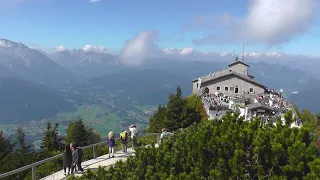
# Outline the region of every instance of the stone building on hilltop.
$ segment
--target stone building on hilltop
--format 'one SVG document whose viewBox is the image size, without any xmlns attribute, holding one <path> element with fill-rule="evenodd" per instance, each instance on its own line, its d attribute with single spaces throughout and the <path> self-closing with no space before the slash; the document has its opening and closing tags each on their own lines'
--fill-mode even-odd
<svg viewBox="0 0 320 180">
<path fill-rule="evenodd" d="M 193 93 L 206 93 L 211 94 L 218 93 L 222 93 L 227 96 L 231 95 L 244 94 L 260 94 L 265 92 L 266 87 L 258 82 L 254 80 L 254 77 L 248 73 L 248 69 L 250 66 L 243 62 L 238 60 L 236 57 L 234 62 L 228 65 L 228 68 L 217 72 L 210 73 L 209 75 L 203 76 L 193 80 Z"/>
<path fill-rule="evenodd" d="M 219 119 L 224 114 L 229 111 L 238 112 L 240 117 L 242 117 L 246 120 L 250 120 L 259 117 L 265 122 L 271 121 L 275 124 L 279 115 L 284 123 L 284 114 L 289 110 L 293 111 L 294 118 L 300 119 L 299 118 L 292 105 L 285 100 L 281 93 L 279 93 L 274 90 L 268 88 L 255 80 L 253 76 L 249 74 L 248 69 L 250 66 L 245 63 L 242 55 L 242 61 L 239 61 L 237 56 L 232 63 L 228 65 L 228 68 L 203 76 L 193 80 L 193 92 L 199 96 L 201 96 L 204 107 L 210 119 Z M 300 127 L 301 125 L 300 120 L 296 120 L 291 126 Z"/>
</svg>

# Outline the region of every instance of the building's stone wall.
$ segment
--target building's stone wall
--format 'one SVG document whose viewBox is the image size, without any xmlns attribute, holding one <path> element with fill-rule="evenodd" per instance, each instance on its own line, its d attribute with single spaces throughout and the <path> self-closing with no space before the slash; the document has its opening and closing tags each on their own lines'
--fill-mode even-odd
<svg viewBox="0 0 320 180">
<path fill-rule="evenodd" d="M 237 72 L 241 74 L 248 75 L 248 67 L 244 65 L 239 63 L 239 64 L 234 65 L 228 68 L 231 70 L 235 72 Z"/>
<path fill-rule="evenodd" d="M 197 93 L 198 83 L 198 81 L 194 82 L 193 83 L 192 85 L 193 85 L 192 89 L 192 93 Z"/>
<path fill-rule="evenodd" d="M 239 78 L 235 76 L 227 76 L 209 82 L 203 83 L 202 82 L 201 87 L 207 87 L 209 88 L 209 92 L 210 94 L 214 94 L 216 92 L 220 93 L 221 92 L 226 95 L 231 95 L 240 94 L 243 92 L 247 94 L 248 92 L 257 94 L 264 93 L 265 91 L 265 89 L 252 83 Z M 236 87 L 238 87 L 238 93 L 234 92 L 236 91 Z M 228 87 L 228 91 L 225 90 L 225 87 Z M 250 92 L 250 88 L 252 88 L 253 92 Z M 220 90 L 217 90 L 217 87 L 220 87 Z M 194 83 L 197 84 L 197 82 Z"/>
</svg>

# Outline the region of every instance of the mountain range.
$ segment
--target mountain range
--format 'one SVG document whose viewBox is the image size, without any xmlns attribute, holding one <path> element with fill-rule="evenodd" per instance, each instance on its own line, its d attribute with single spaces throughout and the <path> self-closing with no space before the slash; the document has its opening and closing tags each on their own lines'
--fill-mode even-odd
<svg viewBox="0 0 320 180">
<path fill-rule="evenodd" d="M 58 64 L 62 67 L 63 67 L 76 74 L 80 74 L 89 77 L 105 75 L 106 73 L 109 74 L 116 73 L 119 68 L 119 64 L 115 57 L 115 56 L 112 55 L 107 53 L 99 52 L 88 52 L 82 49 L 78 49 L 78 50 L 75 49 L 71 51 L 66 50 L 58 51 L 52 54 L 48 54 L 48 58 L 49 57 Z"/>
<path fill-rule="evenodd" d="M 74 85 L 79 82 L 79 78 L 75 75 L 69 71 L 59 65 L 50 59 L 45 55 L 38 50 L 32 49 L 21 43 L 14 42 L 4 39 L 0 39 L 0 64 L 5 67 L 10 71 L 13 76 L 20 77 L 35 83 L 40 84 L 46 85 L 57 88 L 63 88 Z"/>
<path fill-rule="evenodd" d="M 89 102 L 89 94 L 112 94 L 125 99 L 129 98 L 140 103 L 155 105 L 165 103 L 169 93 L 174 91 L 178 84 L 181 86 L 183 91 L 187 96 L 192 90 L 191 80 L 204 75 L 226 68 L 228 64 L 232 62 L 232 59 L 224 58 L 220 60 L 209 61 L 191 60 L 193 56 L 190 56 L 188 60 L 183 60 L 177 56 L 170 56 L 171 59 L 155 58 L 149 58 L 142 66 L 132 67 L 123 66 L 118 60 L 117 56 L 104 52 L 90 52 L 83 49 L 58 51 L 50 54 L 44 53 L 38 50 L 30 48 L 23 44 L 4 39 L 0 39 L 0 80 L 1 78 L 0 95 L 1 101 L 0 122 L 17 122 L 41 119 L 41 118 L 54 116 L 59 111 L 70 111 L 74 110 L 74 106 Z M 318 89 L 320 81 L 309 73 L 298 68 L 294 68 L 277 63 L 272 64 L 263 62 L 247 62 L 252 67 L 248 70 L 251 75 L 255 76 L 256 80 L 269 87 L 277 90 L 283 89 L 299 107 L 312 109 L 313 112 L 320 111 L 314 99 L 308 97 L 320 97 Z M 296 91 L 301 92 L 293 95 L 291 93 Z M 69 103 L 71 99 L 74 103 Z"/>
</svg>

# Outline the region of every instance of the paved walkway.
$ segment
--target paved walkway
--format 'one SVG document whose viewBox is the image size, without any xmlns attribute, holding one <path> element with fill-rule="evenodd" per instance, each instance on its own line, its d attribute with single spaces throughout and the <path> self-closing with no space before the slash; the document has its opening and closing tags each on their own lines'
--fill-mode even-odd
<svg viewBox="0 0 320 180">
<path fill-rule="evenodd" d="M 82 166 L 84 170 L 85 171 L 89 169 L 93 171 L 97 170 L 99 167 L 99 166 L 103 167 L 107 167 L 112 165 L 116 163 L 117 161 L 121 160 L 125 161 L 129 156 L 134 156 L 134 151 L 132 148 L 128 148 L 128 152 L 126 153 L 125 153 L 121 151 L 116 151 L 115 156 L 115 158 L 111 158 L 107 157 L 109 156 L 108 154 L 95 158 L 97 159 L 92 159 L 84 162 L 83 161 Z M 66 174 L 65 176 L 63 170 L 62 170 L 41 179 L 42 180 L 62 180 L 67 178 Z M 75 176 L 80 176 L 83 174 L 79 172 L 80 173 L 75 173 Z M 154 147 L 158 147 L 157 143 Z"/>
</svg>

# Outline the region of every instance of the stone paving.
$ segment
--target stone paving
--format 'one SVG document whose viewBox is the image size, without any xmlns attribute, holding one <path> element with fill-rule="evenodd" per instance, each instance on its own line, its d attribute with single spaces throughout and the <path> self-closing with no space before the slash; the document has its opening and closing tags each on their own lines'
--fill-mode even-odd
<svg viewBox="0 0 320 180">
<path fill-rule="evenodd" d="M 89 169 L 93 171 L 97 170 L 99 167 L 99 166 L 103 167 L 107 167 L 112 165 L 116 163 L 117 161 L 121 160 L 125 161 L 129 156 L 134 156 L 134 151 L 132 148 L 128 148 L 128 152 L 126 153 L 125 153 L 121 151 L 117 151 L 115 152 L 115 156 L 114 158 L 110 158 L 108 157 L 109 155 L 108 154 L 95 158 L 97 159 L 92 159 L 84 162 L 83 161 L 82 166 L 84 170 L 85 171 Z M 41 179 L 42 180 L 62 180 L 67 178 L 66 174 L 65 176 L 63 170 L 62 170 Z M 80 176 L 83 174 L 79 172 L 74 174 L 76 175 L 74 176 Z M 154 147 L 158 147 L 157 143 Z"/>
</svg>

